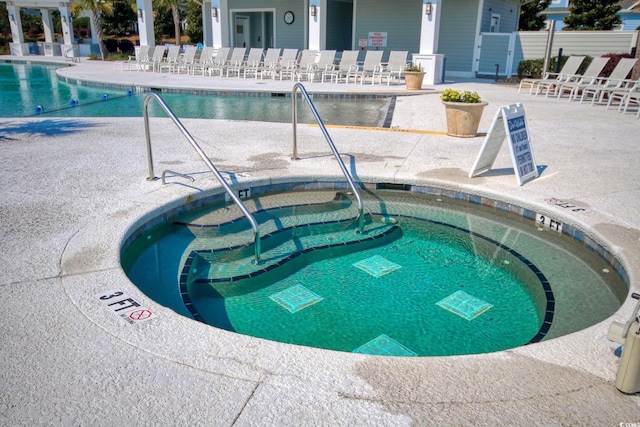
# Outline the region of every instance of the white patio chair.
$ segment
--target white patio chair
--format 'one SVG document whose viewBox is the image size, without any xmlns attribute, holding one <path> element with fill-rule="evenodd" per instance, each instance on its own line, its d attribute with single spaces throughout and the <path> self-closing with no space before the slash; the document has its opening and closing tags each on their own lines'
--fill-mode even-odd
<svg viewBox="0 0 640 427">
<path fill-rule="evenodd" d="M 570 101 L 578 92 L 581 87 L 586 85 L 593 84 L 598 80 L 600 74 L 609 60 L 611 59 L 607 57 L 597 57 L 599 58 L 594 58 L 581 77 L 575 80 L 566 81 L 558 85 L 554 93 L 559 99 L 566 93 L 570 94 L 568 98 Z"/>
<path fill-rule="evenodd" d="M 357 70 L 357 59 L 360 51 L 355 50 L 343 51 L 340 61 L 338 65 L 332 69 L 326 70 L 322 73 L 322 82 L 324 83 L 328 77 L 331 82 L 337 83 L 343 78 L 346 80 L 348 73 Z"/>
<path fill-rule="evenodd" d="M 579 85 L 577 89 L 581 91 L 580 103 L 581 103 L 590 96 L 592 97 L 591 106 L 598 100 L 599 103 L 603 102 L 605 95 L 610 91 L 625 87 L 633 84 L 633 81 L 627 80 L 628 75 L 630 74 L 637 60 L 636 58 L 621 58 L 615 68 L 607 78 L 598 79 L 594 84 L 584 85 Z"/>
<path fill-rule="evenodd" d="M 519 94 L 524 86 L 528 85 L 529 89 L 529 94 L 533 93 L 534 89 L 536 90 L 535 95 L 539 94 L 540 83 L 543 83 L 548 90 L 576 75 L 579 68 L 585 57 L 583 56 L 570 56 L 562 67 L 558 73 L 545 72 L 542 78 L 538 79 L 532 78 L 525 78 L 520 81 L 518 92 Z"/>
<path fill-rule="evenodd" d="M 391 51 L 386 65 L 383 64 L 382 68 L 373 74 L 372 79 L 372 84 L 374 83 L 377 77 L 382 84 L 382 79 L 386 77 L 388 87 L 390 84 L 391 79 L 395 74 L 396 80 L 399 84 L 402 73 L 405 68 L 407 63 L 408 51 Z"/>
<path fill-rule="evenodd" d="M 374 73 L 379 71 L 381 68 L 381 63 L 382 59 L 383 51 L 378 51 L 370 50 L 366 52 L 365 59 L 361 67 L 360 65 L 357 70 L 353 72 L 348 74 L 347 79 L 348 82 L 352 76 L 356 83 L 360 78 L 360 83 L 363 84 L 366 78 L 369 77 L 373 78 Z"/>
</svg>

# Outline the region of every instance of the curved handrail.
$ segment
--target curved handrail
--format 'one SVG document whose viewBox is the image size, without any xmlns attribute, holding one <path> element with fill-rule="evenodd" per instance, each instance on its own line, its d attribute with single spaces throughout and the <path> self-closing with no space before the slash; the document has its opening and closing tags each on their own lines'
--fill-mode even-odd
<svg viewBox="0 0 640 427">
<path fill-rule="evenodd" d="M 170 108 L 158 94 L 152 93 L 145 96 L 143 110 L 146 140 L 147 146 L 149 173 L 147 180 L 154 180 L 158 179 L 154 175 L 149 124 L 148 105 L 152 98 L 156 100 L 180 130 L 200 157 L 213 173 L 221 185 L 233 201 L 236 203 L 250 223 L 254 233 L 255 259 L 256 264 L 260 263 L 261 250 L 260 245 L 260 234 L 257 222 L 241 200 L 235 194 L 226 182 L 220 173 L 184 126 Z"/>
<path fill-rule="evenodd" d="M 355 185 L 343 161 L 313 103 L 309 95 L 304 87 L 301 83 L 296 83 L 292 90 L 292 112 L 293 134 L 293 151 L 292 160 L 298 160 L 297 141 L 297 100 L 296 93 L 299 88 L 313 115 L 324 135 L 326 140 L 332 151 L 342 171 L 357 200 L 359 211 L 358 220 L 359 218 L 359 226 L 358 231 L 362 234 L 364 227 L 363 202 L 359 191 Z"/>
</svg>

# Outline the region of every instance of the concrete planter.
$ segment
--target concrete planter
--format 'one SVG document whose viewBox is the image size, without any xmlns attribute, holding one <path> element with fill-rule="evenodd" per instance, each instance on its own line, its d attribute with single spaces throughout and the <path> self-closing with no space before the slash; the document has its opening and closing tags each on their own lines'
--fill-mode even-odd
<svg viewBox="0 0 640 427">
<path fill-rule="evenodd" d="M 477 132 L 484 108 L 488 104 L 487 102 L 473 103 L 443 102 L 446 110 L 447 126 L 447 133 L 449 136 L 462 137 L 475 137 Z"/>
<path fill-rule="evenodd" d="M 407 91 L 408 90 L 421 90 L 425 74 L 425 72 L 415 71 L 404 71 L 405 81 Z"/>
</svg>

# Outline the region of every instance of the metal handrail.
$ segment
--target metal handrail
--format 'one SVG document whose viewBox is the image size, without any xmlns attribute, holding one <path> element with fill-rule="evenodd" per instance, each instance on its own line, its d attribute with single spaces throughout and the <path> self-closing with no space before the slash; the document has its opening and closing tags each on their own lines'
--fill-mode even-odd
<svg viewBox="0 0 640 427">
<path fill-rule="evenodd" d="M 184 126 L 170 108 L 158 94 L 152 93 L 145 96 L 143 110 L 146 140 L 147 146 L 149 173 L 147 180 L 154 180 L 158 179 L 154 175 L 149 124 L 148 105 L 152 98 L 156 100 L 180 130 L 200 157 L 213 173 L 221 185 L 230 197 L 238 206 L 250 223 L 254 233 L 255 260 L 254 263 L 259 265 L 261 256 L 260 239 L 260 234 L 257 222 L 254 217 L 249 211 L 244 204 L 235 194 L 226 182 L 220 173 Z"/>
<path fill-rule="evenodd" d="M 304 87 L 301 83 L 296 83 L 292 90 L 292 112 L 293 134 L 293 153 L 292 160 L 299 160 L 297 148 L 297 101 L 296 92 L 299 89 L 310 108 L 313 115 L 324 135 L 326 140 L 332 151 L 343 173 L 357 200 L 359 211 L 358 220 L 359 218 L 359 226 L 358 231 L 362 234 L 364 227 L 363 202 L 359 191 L 355 185 L 343 161 L 313 103 L 309 95 Z"/>
</svg>

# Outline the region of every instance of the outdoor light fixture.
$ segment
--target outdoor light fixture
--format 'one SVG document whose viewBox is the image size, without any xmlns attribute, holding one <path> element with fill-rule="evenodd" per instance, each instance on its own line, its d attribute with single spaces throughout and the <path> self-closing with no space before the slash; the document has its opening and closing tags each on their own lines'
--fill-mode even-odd
<svg viewBox="0 0 640 427">
<path fill-rule="evenodd" d="M 10 20 L 13 22 L 15 22 L 15 17 L 12 13 L 10 16 Z"/>
<path fill-rule="evenodd" d="M 138 9 L 137 12 L 138 19 L 143 20 L 143 11 L 142 9 Z"/>
<path fill-rule="evenodd" d="M 62 22 L 66 22 L 65 23 L 67 22 L 66 16 L 63 15 L 62 18 Z"/>
<path fill-rule="evenodd" d="M 425 14 L 429 16 L 432 14 L 432 4 L 431 2 L 427 2 L 426 4 L 425 2 Z"/>
<path fill-rule="evenodd" d="M 213 18 L 217 18 L 218 16 L 218 9 L 216 7 L 212 7 L 211 12 L 211 14 Z"/>
<path fill-rule="evenodd" d="M 316 16 L 317 12 L 316 6 L 314 5 L 313 4 L 310 8 L 310 15 L 314 17 Z"/>
</svg>

